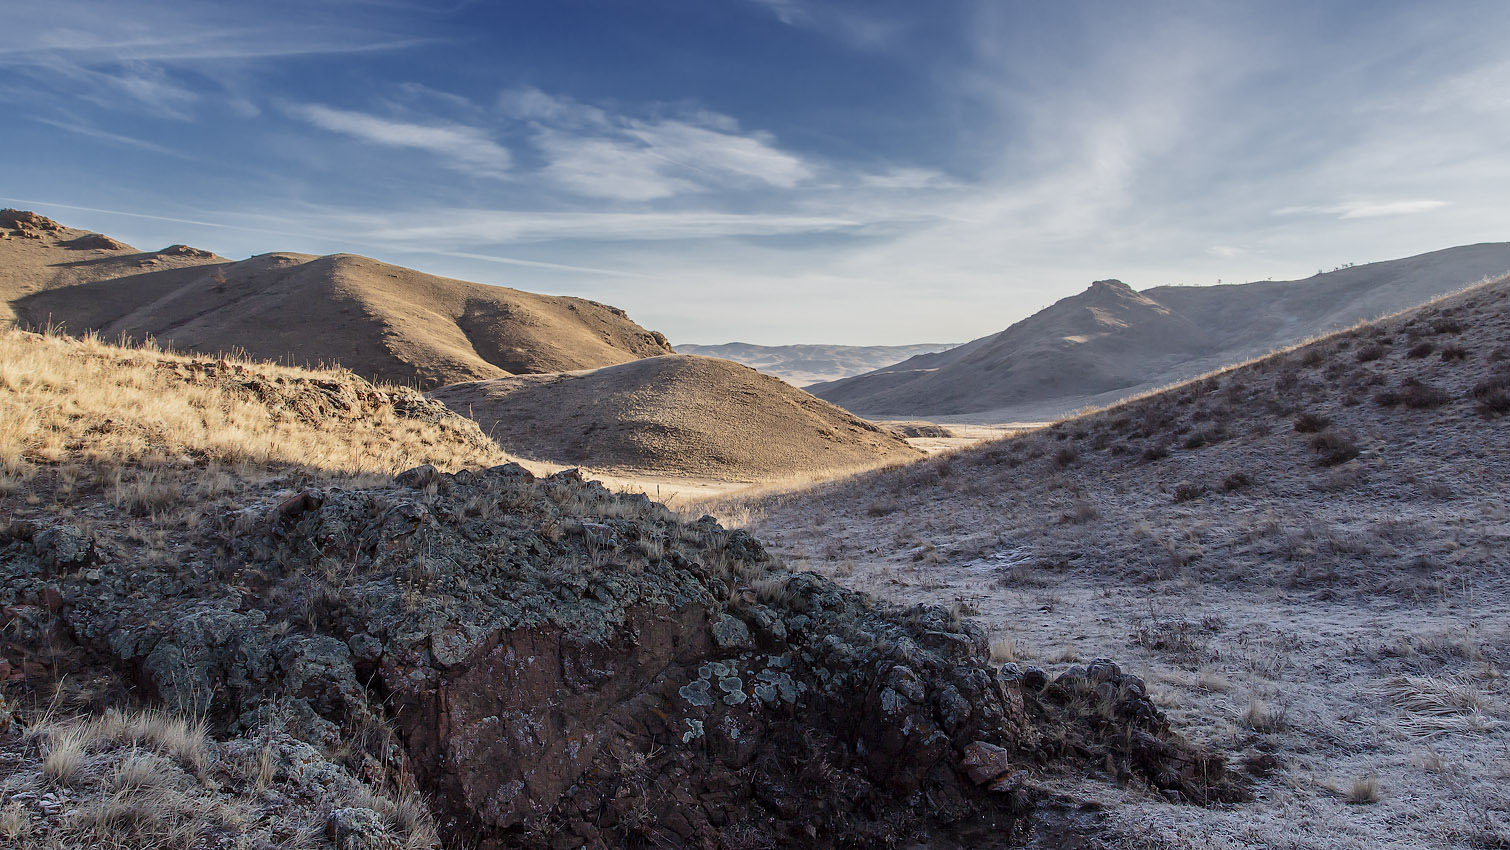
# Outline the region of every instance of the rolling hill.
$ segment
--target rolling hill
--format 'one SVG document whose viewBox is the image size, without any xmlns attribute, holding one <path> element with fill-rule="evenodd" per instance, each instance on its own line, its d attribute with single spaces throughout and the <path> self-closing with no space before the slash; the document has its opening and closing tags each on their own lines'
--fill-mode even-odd
<svg viewBox="0 0 1510 850">
<path fill-rule="evenodd" d="M 671 352 L 663 336 L 634 324 L 621 310 L 580 298 L 544 295 L 439 277 L 350 254 L 323 256 L 273 252 L 237 262 L 183 246 L 147 253 L 97 234 L 65 228 L 36 214 L 6 211 L 0 218 L 9 238 L 0 242 L 0 295 L 12 320 L 32 328 L 55 322 L 71 332 L 95 331 L 108 338 L 153 338 L 176 349 L 205 353 L 240 351 L 253 358 L 302 365 L 339 364 L 366 378 L 429 388 L 449 383 L 518 374 L 593 368 Z"/>
<path fill-rule="evenodd" d="M 870 417 L 953 417 L 997 421 L 1048 420 L 1087 406 L 1104 404 L 1253 357 L 1315 335 L 1404 309 L 1510 269 L 1510 243 L 1486 243 L 1453 248 L 1398 260 L 1356 266 L 1297 281 L 1270 281 L 1214 287 L 1158 287 L 1139 292 L 1117 281 L 1102 281 L 995 334 L 940 353 L 921 355 L 877 371 L 807 388 L 816 395 Z"/>
<path fill-rule="evenodd" d="M 430 394 L 453 410 L 471 418 L 511 453 L 536 459 L 645 474 L 716 477 L 747 481 L 862 467 L 921 456 L 898 437 L 772 377 L 727 360 L 689 355 L 655 357 L 583 372 L 503 378 L 446 386 Z"/>
</svg>

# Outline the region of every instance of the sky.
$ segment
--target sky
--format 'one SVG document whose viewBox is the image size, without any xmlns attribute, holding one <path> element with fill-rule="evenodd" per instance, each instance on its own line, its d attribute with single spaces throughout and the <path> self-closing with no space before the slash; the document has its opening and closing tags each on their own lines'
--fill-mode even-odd
<svg viewBox="0 0 1510 850">
<path fill-rule="evenodd" d="M 1230 2 L 915 0 L 297 0 L 54 0 L 6 6 L 0 36 L 0 204 L 26 208 L 151 249 L 182 241 L 235 259 L 270 251 L 361 254 L 441 275 L 607 302 L 678 342 L 885 344 L 963 341 L 994 332 L 1097 279 L 1116 277 L 1136 287 L 1301 278 L 1322 270 L 1510 236 L 1510 3 L 1365 0 Z"/>
</svg>

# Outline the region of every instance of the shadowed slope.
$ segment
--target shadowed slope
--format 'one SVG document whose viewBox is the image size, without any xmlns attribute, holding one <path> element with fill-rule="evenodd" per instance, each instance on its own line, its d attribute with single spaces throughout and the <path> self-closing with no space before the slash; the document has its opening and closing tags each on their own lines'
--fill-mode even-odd
<svg viewBox="0 0 1510 850">
<path fill-rule="evenodd" d="M 894 435 L 771 377 L 732 362 L 687 354 L 651 358 L 587 372 L 507 378 L 446 386 L 431 394 L 454 410 L 471 417 L 511 452 L 540 459 L 649 473 L 742 479 L 759 479 L 863 466 L 918 457 L 918 453 Z"/>
</svg>

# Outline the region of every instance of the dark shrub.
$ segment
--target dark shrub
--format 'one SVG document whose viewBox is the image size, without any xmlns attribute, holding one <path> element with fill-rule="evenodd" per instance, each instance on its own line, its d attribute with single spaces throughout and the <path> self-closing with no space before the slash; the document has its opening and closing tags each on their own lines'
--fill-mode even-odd
<svg viewBox="0 0 1510 850">
<path fill-rule="evenodd" d="M 1407 351 L 1406 357 L 1412 359 L 1420 359 L 1429 356 L 1435 349 L 1434 345 L 1430 342 L 1423 341 L 1414 346 Z"/>
<path fill-rule="evenodd" d="M 1499 416 L 1510 412 L 1510 373 L 1500 373 L 1475 385 L 1470 394 L 1479 404 L 1479 411 L 1487 416 Z"/>
<path fill-rule="evenodd" d="M 1222 487 L 1224 491 L 1230 492 L 1248 487 L 1253 483 L 1251 476 L 1242 472 L 1235 472 L 1223 478 Z"/>
<path fill-rule="evenodd" d="M 1323 430 L 1331 425 L 1331 421 L 1323 416 L 1311 413 L 1301 413 L 1294 421 L 1294 430 L 1299 433 L 1315 433 Z"/>
<path fill-rule="evenodd" d="M 1173 493 L 1173 498 L 1176 503 L 1188 502 L 1199 498 L 1207 494 L 1208 488 L 1204 485 L 1186 481 L 1182 481 L 1175 486 Z"/>
<path fill-rule="evenodd" d="M 1400 402 L 1408 408 L 1417 409 L 1425 409 L 1440 406 L 1452 400 L 1451 395 L 1442 389 L 1415 379 L 1407 379 L 1402 385 L 1400 393 Z"/>
<path fill-rule="evenodd" d="M 1328 428 L 1312 436 L 1309 441 L 1310 448 L 1318 454 L 1318 464 L 1325 466 L 1335 466 L 1356 458 L 1360 453 L 1360 449 L 1350 437 L 1334 429 Z"/>
</svg>

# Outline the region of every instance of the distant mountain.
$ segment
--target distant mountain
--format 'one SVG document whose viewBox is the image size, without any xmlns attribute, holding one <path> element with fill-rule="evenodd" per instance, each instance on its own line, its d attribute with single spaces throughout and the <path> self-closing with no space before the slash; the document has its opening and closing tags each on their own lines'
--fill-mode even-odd
<svg viewBox="0 0 1510 850">
<path fill-rule="evenodd" d="M 439 277 L 355 255 L 264 254 L 237 262 L 182 245 L 147 253 L 104 236 L 68 228 L 34 213 L 0 210 L 0 319 L 34 327 L 55 322 L 71 332 L 96 331 L 106 337 L 153 338 L 178 349 L 208 354 L 240 350 L 252 357 L 296 364 L 339 364 L 368 379 L 433 387 L 449 383 L 517 374 L 589 369 L 672 352 L 664 337 L 630 321 L 622 310 L 579 298 L 545 295 Z"/>
<path fill-rule="evenodd" d="M 676 352 L 727 359 L 753 367 L 800 387 L 816 383 L 834 381 L 894 364 L 913 356 L 947 350 L 957 344 L 946 343 L 888 346 L 856 346 L 812 344 L 802 345 L 767 346 L 735 342 L 715 345 L 677 345 Z"/>
<path fill-rule="evenodd" d="M 1001 421 L 1041 420 L 1058 417 L 1080 408 L 1105 403 L 1256 356 L 1320 333 L 1409 308 L 1510 269 L 1510 243 L 1486 243 L 1453 248 L 1403 259 L 1356 266 L 1299 280 L 1202 287 L 1161 286 L 1139 292 L 1118 281 L 1099 281 L 1084 292 L 1062 300 L 1000 332 L 937 354 L 924 354 L 869 373 L 808 387 L 815 395 L 868 417 L 963 417 Z"/>
</svg>

